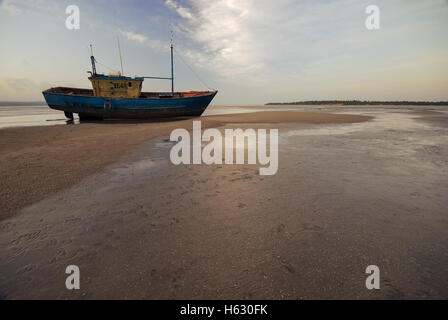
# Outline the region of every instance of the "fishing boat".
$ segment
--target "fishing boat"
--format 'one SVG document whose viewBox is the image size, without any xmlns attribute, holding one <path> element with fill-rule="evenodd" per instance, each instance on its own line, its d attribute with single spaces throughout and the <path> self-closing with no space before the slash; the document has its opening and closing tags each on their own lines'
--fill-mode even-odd
<svg viewBox="0 0 448 320">
<path fill-rule="evenodd" d="M 87 89 L 64 87 L 56 87 L 48 89 L 42 92 L 48 106 L 53 109 L 63 111 L 67 118 L 73 119 L 73 114 L 77 113 L 80 120 L 92 120 L 110 118 L 130 118 L 134 119 L 143 118 L 188 117 L 201 115 L 217 93 L 217 91 L 198 91 L 174 92 L 173 45 L 171 40 L 171 77 L 127 77 L 118 72 L 105 75 L 96 72 L 96 60 L 91 46 L 91 59 L 92 69 L 88 78 L 92 85 L 92 89 Z M 142 92 L 142 86 L 144 79 L 152 79 L 171 80 L 171 92 Z M 120 53 L 120 63 L 121 61 L 121 50 L 118 42 Z"/>
</svg>

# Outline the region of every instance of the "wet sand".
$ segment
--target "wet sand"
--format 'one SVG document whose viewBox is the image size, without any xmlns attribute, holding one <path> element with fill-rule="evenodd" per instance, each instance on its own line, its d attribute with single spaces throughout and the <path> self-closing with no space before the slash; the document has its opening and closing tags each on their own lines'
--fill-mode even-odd
<svg viewBox="0 0 448 320">
<path fill-rule="evenodd" d="M 172 122 L 135 124 L 123 123 L 12 129 L 1 131 L 2 187 L 19 186 L 17 194 L 12 187 L 0 198 L 10 204 L 0 223 L 0 296 L 4 298 L 115 299 L 332 299 L 423 299 L 448 297 L 448 215 L 448 169 L 447 112 L 441 109 L 440 114 L 416 114 L 394 110 L 351 108 L 357 115 L 291 112 L 267 112 L 242 115 L 201 118 L 204 127 L 279 128 L 279 170 L 275 176 L 259 176 L 258 165 L 171 165 L 168 153 L 172 145 L 166 138 L 174 127 L 191 128 L 191 120 Z M 69 291 L 65 288 L 65 266 L 77 264 L 81 271 L 81 290 Z M 368 291 L 365 287 L 365 268 L 373 263 L 381 269 L 381 290 Z"/>
<path fill-rule="evenodd" d="M 141 143 L 160 136 L 169 135 L 171 131 L 177 128 L 184 128 L 191 130 L 193 120 L 201 119 L 203 127 L 218 127 L 228 123 L 285 123 L 289 122 L 304 123 L 347 123 L 370 120 L 369 116 L 327 114 L 312 112 L 258 112 L 249 114 L 211 116 L 185 120 L 155 122 L 133 121 L 108 121 L 69 126 L 63 125 L 1 129 L 0 150 L 0 200 L 2 204 L 2 210 L 0 214 L 0 220 L 12 215 L 19 209 L 40 200 L 60 190 L 74 185 L 86 177 L 101 170 L 108 165 L 115 162 L 133 147 Z"/>
</svg>

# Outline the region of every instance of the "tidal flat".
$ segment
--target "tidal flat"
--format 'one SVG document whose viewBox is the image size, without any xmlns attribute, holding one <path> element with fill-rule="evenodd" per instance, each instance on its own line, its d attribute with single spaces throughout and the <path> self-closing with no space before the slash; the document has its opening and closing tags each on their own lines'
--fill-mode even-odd
<svg viewBox="0 0 448 320">
<path fill-rule="evenodd" d="M 0 130 L 0 196 L 2 204 L 0 220 L 0 296 L 5 299 L 383 299 L 445 299 L 448 295 L 448 112 L 447 107 L 381 106 L 325 107 L 243 107 L 211 107 L 211 114 L 199 118 L 158 122 L 111 122 L 8 128 Z M 259 165 L 172 165 L 169 154 L 174 142 L 169 140 L 170 132 L 177 128 L 191 129 L 193 120 L 201 120 L 203 128 L 278 128 L 278 172 L 271 176 L 259 175 Z M 67 265 L 79 265 L 82 289 L 69 291 L 65 286 Z M 381 290 L 366 290 L 367 265 L 377 265 L 381 272 Z"/>
</svg>

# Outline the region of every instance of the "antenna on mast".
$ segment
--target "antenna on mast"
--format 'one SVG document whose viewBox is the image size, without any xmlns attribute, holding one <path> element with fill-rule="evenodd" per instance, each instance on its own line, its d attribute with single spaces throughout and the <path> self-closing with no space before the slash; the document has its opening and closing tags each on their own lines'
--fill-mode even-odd
<svg viewBox="0 0 448 320">
<path fill-rule="evenodd" d="M 97 72 L 96 71 L 95 59 L 93 55 L 93 48 L 91 43 L 90 45 L 91 56 L 90 59 L 91 57 L 92 71 L 92 75 L 95 76 L 96 76 Z"/>
<path fill-rule="evenodd" d="M 118 34 L 117 33 L 117 37 L 118 47 L 120 59 L 121 71 L 121 75 L 124 76 L 123 66 L 122 61 L 122 56 L 121 51 L 120 42 Z"/>
</svg>

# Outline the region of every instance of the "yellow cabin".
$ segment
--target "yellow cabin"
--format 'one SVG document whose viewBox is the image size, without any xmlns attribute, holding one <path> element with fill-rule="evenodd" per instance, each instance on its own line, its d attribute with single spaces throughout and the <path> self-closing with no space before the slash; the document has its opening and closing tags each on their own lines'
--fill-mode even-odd
<svg viewBox="0 0 448 320">
<path fill-rule="evenodd" d="M 143 77 L 136 77 L 134 78 L 122 76 L 120 74 L 116 75 L 109 75 L 109 76 L 98 74 L 93 74 L 89 79 L 92 84 L 94 96 L 100 97 L 115 98 L 139 98 L 142 90 Z"/>
</svg>

